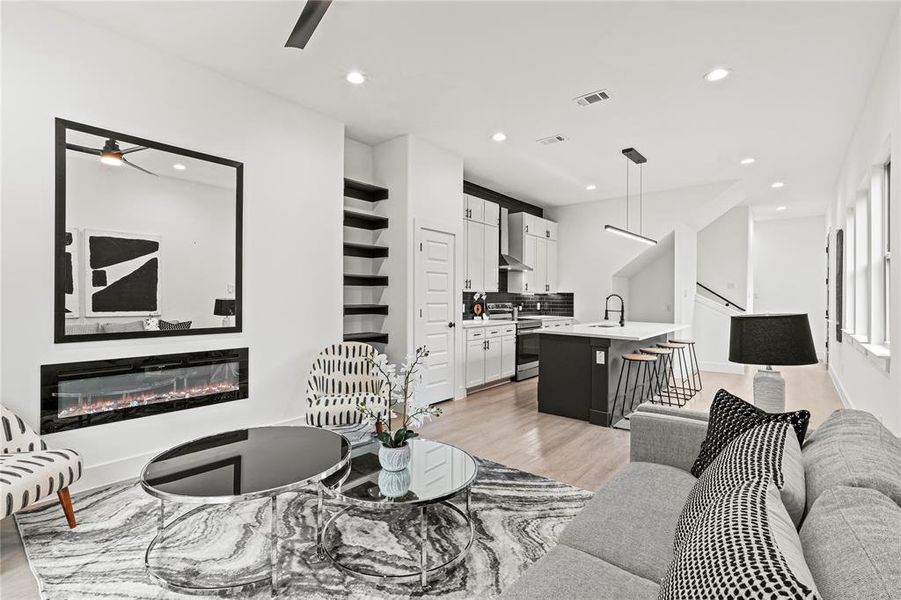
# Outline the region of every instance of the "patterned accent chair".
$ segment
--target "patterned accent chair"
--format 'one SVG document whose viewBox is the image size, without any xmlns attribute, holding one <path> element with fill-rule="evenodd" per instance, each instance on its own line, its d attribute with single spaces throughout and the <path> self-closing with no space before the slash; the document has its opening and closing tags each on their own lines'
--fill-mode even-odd
<svg viewBox="0 0 901 600">
<path fill-rule="evenodd" d="M 70 528 L 77 526 L 68 487 L 82 476 L 82 461 L 80 455 L 72 450 L 49 449 L 37 433 L 28 426 L 21 418 L 5 407 L 0 406 L 0 426 L 2 433 L 0 452 L 0 518 L 5 518 L 50 496 L 55 490 Z"/>
<path fill-rule="evenodd" d="M 319 355 L 314 363 L 307 382 L 307 401 L 306 424 L 331 429 L 344 433 L 363 430 L 366 426 L 362 414 L 356 409 L 361 401 L 378 408 L 382 415 L 387 414 L 389 404 L 388 383 L 366 360 L 367 355 L 376 351 L 368 344 L 356 342 L 342 342 L 325 348 Z"/>
</svg>

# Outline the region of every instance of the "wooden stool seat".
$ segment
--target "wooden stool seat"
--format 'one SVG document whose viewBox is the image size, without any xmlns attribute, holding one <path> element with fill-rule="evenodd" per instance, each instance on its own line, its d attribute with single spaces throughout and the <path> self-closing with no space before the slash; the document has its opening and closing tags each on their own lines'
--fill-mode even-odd
<svg viewBox="0 0 901 600">
<path fill-rule="evenodd" d="M 683 349 L 687 347 L 687 344 L 678 343 L 674 342 L 661 342 L 656 345 L 661 348 L 676 349 Z"/>
<path fill-rule="evenodd" d="M 652 362 L 657 360 L 655 356 L 644 354 L 626 354 L 621 357 L 625 360 L 633 361 L 637 361 Z"/>
<path fill-rule="evenodd" d="M 651 355 L 668 355 L 672 353 L 672 350 L 667 348 L 641 348 L 640 352 Z"/>
<path fill-rule="evenodd" d="M 692 340 L 676 339 L 671 339 L 670 342 L 680 344 L 693 345 L 695 342 Z"/>
</svg>

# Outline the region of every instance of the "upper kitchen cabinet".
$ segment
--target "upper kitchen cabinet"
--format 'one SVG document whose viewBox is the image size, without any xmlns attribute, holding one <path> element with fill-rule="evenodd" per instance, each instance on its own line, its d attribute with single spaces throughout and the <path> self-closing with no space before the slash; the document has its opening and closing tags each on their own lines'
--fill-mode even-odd
<svg viewBox="0 0 901 600">
<path fill-rule="evenodd" d="M 508 291 L 520 293 L 550 293 L 558 291 L 557 238 L 557 223 L 526 213 L 509 214 L 509 249 L 512 256 L 531 268 L 531 271 L 511 271 L 508 277 Z"/>
<path fill-rule="evenodd" d="M 500 208 L 499 204 L 468 195 L 464 195 L 464 223 L 465 253 L 464 262 L 465 268 L 463 286 L 463 291 L 494 292 L 499 291 L 499 247 L 500 233 L 499 228 Z"/>
</svg>

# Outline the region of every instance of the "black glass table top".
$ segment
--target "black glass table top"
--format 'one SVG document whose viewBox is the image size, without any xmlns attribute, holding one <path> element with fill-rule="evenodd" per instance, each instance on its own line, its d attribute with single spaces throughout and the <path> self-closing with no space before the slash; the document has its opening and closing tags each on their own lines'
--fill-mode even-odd
<svg viewBox="0 0 901 600">
<path fill-rule="evenodd" d="M 219 503 L 271 496 L 319 480 L 345 467 L 350 457 L 350 444 L 347 439 L 336 433 L 325 429 L 303 426 L 277 426 L 245 429 L 204 437 L 173 448 L 153 458 L 144 469 L 141 476 L 142 487 L 151 495 L 172 501 Z"/>
<path fill-rule="evenodd" d="M 320 482 L 333 494 L 354 504 L 368 506 L 425 505 L 444 501 L 469 488 L 477 476 L 478 466 L 474 458 L 466 452 L 453 446 L 439 442 L 418 438 L 408 442 L 411 447 L 411 459 L 408 467 L 400 471 L 386 471 L 381 468 L 378 457 L 380 446 L 378 442 L 354 450 L 350 464 Z"/>
</svg>

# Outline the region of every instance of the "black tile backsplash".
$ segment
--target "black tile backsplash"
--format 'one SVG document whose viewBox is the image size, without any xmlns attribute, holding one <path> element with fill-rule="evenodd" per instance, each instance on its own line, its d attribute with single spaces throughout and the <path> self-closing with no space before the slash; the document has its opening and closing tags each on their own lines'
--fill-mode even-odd
<svg viewBox="0 0 901 600">
<path fill-rule="evenodd" d="M 538 314 L 570 317 L 574 315 L 574 293 L 538 294 L 523 294 L 503 292 L 488 292 L 486 303 L 510 302 L 522 306 L 521 314 Z M 471 319 L 473 315 L 471 310 L 474 302 L 474 292 L 463 292 L 464 319 Z M 541 306 L 541 311 L 537 307 L 539 302 Z"/>
</svg>

